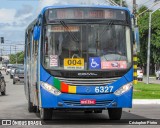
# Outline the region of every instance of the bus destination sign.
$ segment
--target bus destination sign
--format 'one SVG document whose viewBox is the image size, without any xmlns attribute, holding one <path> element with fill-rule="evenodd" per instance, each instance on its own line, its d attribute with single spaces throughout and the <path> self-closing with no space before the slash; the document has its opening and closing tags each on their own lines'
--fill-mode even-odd
<svg viewBox="0 0 160 128">
<path fill-rule="evenodd" d="M 49 19 L 47 20 L 52 21 L 58 19 L 105 19 L 118 20 L 122 20 L 122 21 L 126 20 L 126 14 L 124 10 L 123 11 L 121 10 L 111 9 L 107 9 L 91 8 L 66 8 L 62 9 L 50 9 L 48 13 L 49 13 Z"/>
</svg>

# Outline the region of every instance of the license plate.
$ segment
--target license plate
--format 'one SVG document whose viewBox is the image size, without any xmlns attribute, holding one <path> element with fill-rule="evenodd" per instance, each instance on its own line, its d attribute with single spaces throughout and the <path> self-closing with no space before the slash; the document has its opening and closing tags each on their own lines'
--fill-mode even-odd
<svg viewBox="0 0 160 128">
<path fill-rule="evenodd" d="M 75 70 L 73 69 L 78 70 L 83 70 L 84 68 L 84 59 L 82 58 L 64 58 L 64 69 L 71 69 Z"/>
<path fill-rule="evenodd" d="M 96 104 L 96 100 L 92 99 L 82 99 L 81 101 L 80 99 L 80 104 L 83 105 L 95 105 Z"/>
</svg>

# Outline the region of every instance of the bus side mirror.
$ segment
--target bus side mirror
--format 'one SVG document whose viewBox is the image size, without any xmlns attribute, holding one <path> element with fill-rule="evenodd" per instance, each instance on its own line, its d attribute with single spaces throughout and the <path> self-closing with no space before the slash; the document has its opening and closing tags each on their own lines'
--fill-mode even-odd
<svg viewBox="0 0 160 128">
<path fill-rule="evenodd" d="M 38 41 L 40 37 L 40 27 L 39 26 L 35 26 L 33 32 L 33 39 L 36 41 Z"/>
</svg>

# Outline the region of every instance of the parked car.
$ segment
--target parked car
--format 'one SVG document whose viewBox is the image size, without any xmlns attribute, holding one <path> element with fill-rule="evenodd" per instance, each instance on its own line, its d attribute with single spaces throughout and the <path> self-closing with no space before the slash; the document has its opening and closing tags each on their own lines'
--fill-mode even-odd
<svg viewBox="0 0 160 128">
<path fill-rule="evenodd" d="M 15 72 L 15 69 L 17 68 L 12 68 L 10 71 L 10 78 L 12 79 Z"/>
<path fill-rule="evenodd" d="M 12 68 L 13 64 L 8 64 L 6 70 L 6 74 L 7 76 L 10 72 L 11 68 Z"/>
<path fill-rule="evenodd" d="M 6 69 L 6 65 L 4 63 L 2 66 L 2 70 L 5 70 Z"/>
<path fill-rule="evenodd" d="M 15 72 L 15 69 L 21 68 L 22 70 L 24 68 L 23 64 L 16 64 L 12 65 L 12 67 L 10 71 L 10 78 L 12 79 Z"/>
<path fill-rule="evenodd" d="M 4 77 L 0 71 L 0 89 L 1 95 L 5 95 L 6 93 L 6 83 Z"/>
<path fill-rule="evenodd" d="M 15 72 L 13 76 L 13 84 L 16 84 L 18 82 L 24 82 L 24 69 L 18 68 L 14 70 L 16 71 Z"/>
<path fill-rule="evenodd" d="M 137 80 L 143 81 L 143 72 L 141 68 L 139 66 L 137 69 Z"/>
<path fill-rule="evenodd" d="M 155 74 L 156 74 L 156 80 L 160 79 L 160 69 L 158 70 L 157 70 Z"/>
</svg>

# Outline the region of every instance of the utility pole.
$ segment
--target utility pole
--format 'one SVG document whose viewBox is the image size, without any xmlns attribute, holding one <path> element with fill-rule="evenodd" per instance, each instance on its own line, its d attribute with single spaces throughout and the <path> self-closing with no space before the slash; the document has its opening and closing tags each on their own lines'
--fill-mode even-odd
<svg viewBox="0 0 160 128">
<path fill-rule="evenodd" d="M 120 0 L 120 6 L 123 6 L 123 0 Z"/>
<path fill-rule="evenodd" d="M 10 46 L 10 56 L 11 54 L 11 44 Z"/>
<path fill-rule="evenodd" d="M 134 21 L 136 28 L 137 26 L 137 7 L 136 0 L 133 0 L 133 13 L 135 16 L 135 21 Z"/>
<path fill-rule="evenodd" d="M 16 48 L 16 44 L 15 46 L 15 50 L 16 60 L 16 65 L 17 63 L 17 59 Z"/>
<path fill-rule="evenodd" d="M 133 84 L 137 84 L 137 41 L 135 37 L 134 36 L 135 40 L 133 47 L 133 70 L 134 68 L 133 76 L 134 80 L 133 78 Z M 137 13 L 136 15 L 137 11 L 137 10 L 136 6 L 137 8 L 136 1 L 137 0 L 133 0 L 133 12 L 132 12 L 135 17 L 134 20 L 134 25 L 133 23 L 134 29 L 134 33 L 136 31 L 137 23 Z"/>
<path fill-rule="evenodd" d="M 149 24 L 148 37 L 148 44 L 147 57 L 147 82 L 145 83 L 149 84 L 149 76 L 150 62 L 150 44 L 151 30 L 151 16 L 152 12 L 149 12 Z"/>
<path fill-rule="evenodd" d="M 147 80 L 146 84 L 149 84 L 149 79 L 150 65 L 150 47 L 151 41 L 150 43 L 151 39 L 151 23 L 152 19 L 151 18 L 153 17 L 151 17 L 153 13 L 157 11 L 158 10 L 160 10 L 160 6 L 159 8 L 151 12 L 149 12 L 149 24 L 148 37 L 148 44 L 147 57 Z"/>
<path fill-rule="evenodd" d="M 133 14 L 137 13 L 136 12 L 136 0 L 133 0 Z"/>
</svg>

